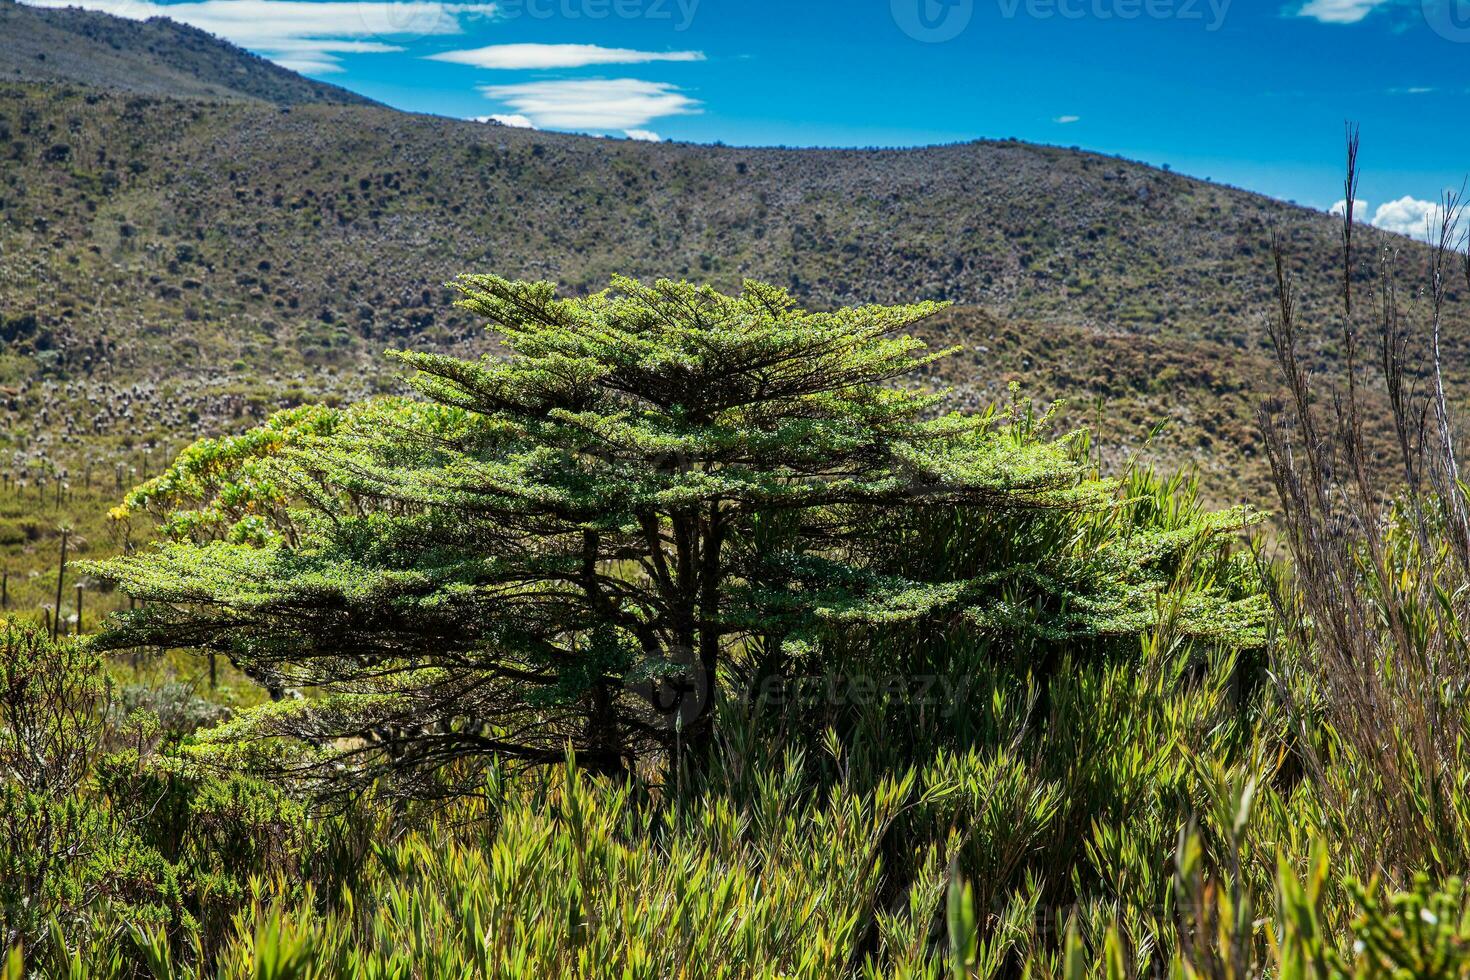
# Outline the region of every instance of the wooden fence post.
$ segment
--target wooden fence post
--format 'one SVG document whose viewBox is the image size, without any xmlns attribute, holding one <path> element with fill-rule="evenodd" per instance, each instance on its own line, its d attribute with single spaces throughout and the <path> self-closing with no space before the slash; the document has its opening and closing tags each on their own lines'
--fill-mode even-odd
<svg viewBox="0 0 1470 980">
<path fill-rule="evenodd" d="M 57 639 L 60 625 L 66 558 L 70 529 L 63 526 L 62 533 L 56 592 L 55 614 L 51 626 L 51 636 L 53 640 Z"/>
</svg>

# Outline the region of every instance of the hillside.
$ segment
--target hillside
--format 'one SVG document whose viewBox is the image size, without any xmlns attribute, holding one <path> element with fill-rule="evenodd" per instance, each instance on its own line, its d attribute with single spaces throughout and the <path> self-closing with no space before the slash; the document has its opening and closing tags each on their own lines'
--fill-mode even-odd
<svg viewBox="0 0 1470 980">
<path fill-rule="evenodd" d="M 986 305 L 1000 313 L 1234 342 L 1245 336 L 1269 295 L 1267 244 L 1274 228 L 1287 234 L 1306 274 L 1328 285 L 1337 226 L 1326 215 L 1095 154 L 1000 141 L 886 152 L 750 149 L 598 140 L 412 115 L 378 107 L 305 106 L 286 114 L 266 106 L 171 102 L 32 87 L 6 91 L 7 181 L 29 180 L 10 201 L 10 225 L 45 216 L 50 248 L 112 246 L 123 224 L 134 249 L 190 242 L 200 261 L 222 270 L 272 263 L 258 285 L 288 292 L 309 312 L 343 302 L 342 283 L 407 294 L 386 309 L 376 300 L 371 320 L 419 323 L 439 313 L 439 303 L 411 302 L 422 286 L 488 263 L 509 274 L 553 277 L 576 289 L 594 286 L 615 270 L 706 278 L 729 286 L 748 274 L 782 283 L 817 304 L 925 296 Z"/>
<path fill-rule="evenodd" d="M 731 290 L 747 275 L 785 285 L 812 307 L 936 298 L 958 304 L 930 329 L 967 347 L 934 377 L 972 405 L 1004 398 L 1013 379 L 1034 399 L 1069 398 L 1064 422 L 1101 421 L 1104 457 L 1201 468 L 1214 502 L 1264 499 L 1268 488 L 1253 419 L 1275 372 L 1262 328 L 1274 305 L 1269 240 L 1284 235 L 1319 353 L 1333 353 L 1338 225 L 1322 213 L 1097 154 L 1004 141 L 885 151 L 756 149 L 595 139 L 402 113 L 379 105 L 299 104 L 322 87 L 271 67 L 282 88 L 243 83 L 210 98 L 163 97 L 76 84 L 0 83 L 0 496 L 0 551 L 25 568 L 50 560 L 56 525 L 72 513 L 100 548 L 103 505 L 191 439 L 243 427 L 283 404 L 357 397 L 397 386 L 380 353 L 387 345 L 482 350 L 482 334 L 442 284 L 465 270 L 558 280 L 571 292 L 600 288 L 612 273 L 696 278 Z M 260 61 L 170 22 L 105 22 L 130 59 L 161 31 L 151 59 L 203 84 L 218 49 L 249 65 Z M 1365 228 L 1363 276 L 1377 245 L 1396 252 L 1407 282 L 1417 284 L 1424 249 Z M 0 15 L 47 27 L 102 16 L 0 5 Z M 1446 340 L 1455 374 L 1470 362 L 1463 323 L 1450 323 Z M 52 498 L 59 483 L 81 495 L 73 505 Z"/>
<path fill-rule="evenodd" d="M 145 95 L 219 99 L 250 99 L 285 105 L 312 103 L 370 104 L 370 100 L 338 87 L 310 80 L 195 28 L 158 18 L 140 22 L 75 8 L 45 9 L 24 5 L 11 0 L 0 0 L 0 80 L 78 83 Z"/>
<path fill-rule="evenodd" d="M 265 401 L 263 377 L 310 395 L 341 373 L 360 389 L 372 380 L 359 369 L 387 344 L 453 345 L 477 340 L 474 324 L 451 309 L 444 282 L 466 269 L 556 279 L 572 290 L 596 289 L 612 272 L 692 277 L 730 288 L 746 275 L 781 283 L 815 306 L 939 297 L 982 309 L 1001 319 L 1261 352 L 1272 292 L 1268 245 L 1273 229 L 1288 237 L 1308 309 L 1331 309 L 1336 226 L 1328 217 L 1264 198 L 1092 154 L 994 141 L 908 151 L 759 150 L 599 140 L 404 114 L 380 107 L 178 101 L 31 84 L 0 90 L 0 248 L 4 248 L 0 381 L 33 392 L 40 377 L 59 383 L 200 385 Z M 85 427 L 110 432 L 117 420 L 106 415 Z M 40 421 L 32 437 L 44 443 L 52 429 Z M 90 401 L 115 402 L 111 386 Z"/>
</svg>

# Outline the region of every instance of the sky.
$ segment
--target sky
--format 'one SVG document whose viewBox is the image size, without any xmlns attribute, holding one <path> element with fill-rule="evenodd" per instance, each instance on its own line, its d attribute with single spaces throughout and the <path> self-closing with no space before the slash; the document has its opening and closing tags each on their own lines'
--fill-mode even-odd
<svg viewBox="0 0 1470 980">
<path fill-rule="evenodd" d="M 623 138 L 799 146 L 905 146 L 1007 137 L 1115 154 L 1327 210 L 1340 200 L 1344 121 L 1362 127 L 1360 206 L 1363 219 L 1404 233 L 1420 232 L 1443 191 L 1461 186 L 1470 164 L 1470 133 L 1461 111 L 1470 97 L 1470 0 L 492 0 L 460 3 L 431 0 L 34 0 L 49 6 L 80 5 L 138 19 L 160 14 L 201 27 L 288 67 L 406 110 Z"/>
</svg>

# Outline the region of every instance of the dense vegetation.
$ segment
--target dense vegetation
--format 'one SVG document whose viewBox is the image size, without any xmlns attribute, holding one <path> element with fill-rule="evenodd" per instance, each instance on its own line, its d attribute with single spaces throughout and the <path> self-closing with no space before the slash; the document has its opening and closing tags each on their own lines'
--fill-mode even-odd
<svg viewBox="0 0 1470 980">
<path fill-rule="evenodd" d="M 622 144 L 405 116 L 377 106 L 327 105 L 334 93 L 255 65 L 215 92 L 232 50 L 159 21 L 140 26 L 152 57 L 98 41 L 105 18 L 0 9 L 7 26 L 76 53 L 22 77 L 146 84 L 157 98 L 30 82 L 0 89 L 0 499 L 0 937 L 5 974 L 86 977 L 1422 977 L 1470 974 L 1469 751 L 1470 506 L 1454 447 L 1466 266 L 1448 222 L 1427 251 L 1229 190 L 1098 157 L 1002 142 L 901 153 L 818 153 Z M 616 268 L 708 279 L 713 286 L 622 278 L 590 295 Z M 437 286 L 466 262 L 569 286 L 475 275 Z M 1200 463 L 1209 480 L 1155 473 L 1151 458 Z M 1028 392 L 1090 396 L 1039 411 Z M 1269 337 L 1257 343 L 1246 322 L 1274 307 Z M 393 365 L 409 367 L 409 395 L 390 396 Z M 1141 438 L 1167 415 L 1182 423 L 1145 448 Z M 1427 264 L 1421 297 L 1398 277 Z M 905 303 L 915 293 L 979 306 Z"/>
<path fill-rule="evenodd" d="M 1459 975 L 1470 957 L 1470 901 L 1456 877 L 1470 851 L 1462 677 L 1470 535 L 1440 363 L 1414 364 L 1407 317 L 1385 277 L 1377 330 L 1405 489 L 1385 492 L 1363 438 L 1359 318 L 1348 301 L 1340 343 L 1354 357 L 1345 390 L 1324 399 L 1303 367 L 1300 314 L 1283 257 L 1275 341 L 1285 385 L 1263 417 L 1291 563 L 1247 547 L 1256 513 L 1202 509 L 1194 483 L 1136 469 L 1105 479 L 1085 432 L 1060 435 L 1019 398 L 986 413 L 951 412 L 914 382 L 937 357 L 905 332 L 937 307 L 863 307 L 809 314 L 782 290 L 751 282 L 736 296 L 682 283 L 624 280 L 586 299 L 559 297 L 550 284 L 466 276 L 461 304 L 500 334 L 500 354 L 474 359 L 401 351 L 418 396 L 287 410 L 247 433 L 197 443 L 113 511 L 129 550 L 88 568 L 142 602 L 84 641 L 57 641 L 13 622 L 0 647 L 0 761 L 7 773 L 0 855 L 12 968 L 78 976 L 618 976 L 835 977 Z M 172 703 L 127 709 L 105 653 L 169 646 L 226 658 L 272 697 L 223 721 Z M 1457 268 L 1448 242 L 1433 253 L 1431 307 L 1441 311 Z"/>
<path fill-rule="evenodd" d="M 623 281 L 587 300 L 557 298 L 551 285 L 465 278 L 463 304 L 500 332 L 506 357 L 473 361 L 406 351 L 421 398 L 292 410 L 241 436 L 198 443 L 114 512 L 126 527 L 153 515 L 165 540 L 90 568 L 143 603 L 84 644 L 60 644 L 11 626 L 15 731 L 47 740 L 13 752 L 52 764 L 16 782 L 17 833 L 8 852 L 32 901 L 7 904 L 11 932 L 40 964 L 80 956 L 78 971 L 263 970 L 261 948 L 345 975 L 388 975 L 410 963 L 424 975 L 622 972 L 661 976 L 714 956 L 733 974 L 930 971 L 945 953 L 929 936 L 948 880 L 985 882 L 968 900 L 1022 922 L 1038 909 L 1085 902 L 1092 926 L 1108 920 L 1108 891 L 1172 836 L 1207 784 L 1171 750 L 1232 759 L 1248 751 L 1267 605 L 1254 563 L 1231 540 L 1255 515 L 1200 510 L 1188 485 L 1136 473 L 1119 482 L 1099 478 L 1080 434 L 1056 440 L 1020 402 L 999 413 L 939 413 L 941 397 L 889 385 L 940 357 L 901 331 L 938 309 L 931 305 L 806 313 L 781 290 L 751 282 L 738 297 L 680 283 Z M 99 651 L 169 646 L 222 654 L 277 699 L 212 728 L 145 709 L 116 719 Z M 1093 851 L 1115 807 L 1118 844 L 1150 813 L 1149 846 L 1133 855 Z"/>
<path fill-rule="evenodd" d="M 900 331 L 936 310 L 931 304 L 805 313 L 781 290 L 751 282 L 736 298 L 678 283 L 616 280 L 612 291 L 584 300 L 560 300 L 552 287 L 484 276 L 462 279 L 463 306 L 489 319 L 509 356 L 473 361 L 402 351 L 422 400 L 383 399 L 344 410 L 294 409 L 242 437 L 201 443 L 129 497 L 118 519 L 151 511 L 170 541 L 90 568 L 144 604 L 118 618 L 98 642 L 110 647 L 203 647 L 226 656 L 279 697 L 292 686 L 330 695 L 261 710 L 233 725 L 317 745 L 313 767 L 340 770 L 341 755 L 319 747 L 348 744 L 349 772 L 377 774 L 371 757 L 419 796 L 448 785 L 444 761 L 485 754 L 528 763 L 560 758 L 570 743 L 584 764 L 611 772 L 709 746 L 717 704 L 753 702 L 772 687 L 826 669 L 831 645 L 868 645 L 895 628 L 1010 638 L 1021 660 L 1041 658 L 1037 645 L 1137 633 L 1151 623 L 1184 555 L 1249 516 L 1239 512 L 1179 521 L 1144 535 L 1149 520 L 1128 518 L 1125 529 L 1058 516 L 1095 510 L 1116 491 L 1086 474 L 1072 443 L 1037 440 L 1026 418 L 934 413 L 940 398 L 887 386 L 939 357 Z M 1179 590 L 1176 627 L 1182 635 L 1217 637 L 1251 629 L 1233 585 Z M 1015 538 L 1013 549 L 995 550 L 993 538 Z"/>
</svg>

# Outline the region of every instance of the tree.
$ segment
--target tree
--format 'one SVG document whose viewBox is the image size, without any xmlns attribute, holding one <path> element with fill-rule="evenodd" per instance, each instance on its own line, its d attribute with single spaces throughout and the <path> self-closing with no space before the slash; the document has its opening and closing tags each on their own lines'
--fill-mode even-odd
<svg viewBox="0 0 1470 980">
<path fill-rule="evenodd" d="M 161 521 L 164 543 L 93 567 L 144 603 L 107 626 L 102 645 L 187 647 L 224 654 L 279 695 L 291 687 L 313 692 L 240 717 L 215 735 L 232 746 L 262 735 L 286 736 L 307 748 L 300 772 L 395 772 L 411 792 L 454 791 L 451 761 L 489 754 L 533 764 L 559 760 L 570 742 L 583 764 L 608 771 L 707 741 L 717 700 L 745 695 L 753 678 L 780 672 L 836 624 L 911 623 L 968 609 L 994 583 L 899 574 L 871 562 L 861 539 L 879 517 L 978 507 L 991 511 L 1102 507 L 1115 487 L 1089 477 L 1070 440 L 1045 441 L 996 413 L 941 413 L 942 396 L 893 385 L 945 356 L 903 332 L 940 307 L 931 303 L 805 312 L 781 289 L 748 281 L 738 297 L 680 282 L 615 279 L 610 290 L 584 299 L 559 299 L 552 284 L 464 276 L 460 306 L 488 319 L 505 355 L 473 361 L 397 350 L 420 397 L 379 399 L 339 410 L 312 406 L 283 412 L 253 432 L 191 446 L 166 473 L 130 494 L 117 518 L 150 513 Z"/>
</svg>

